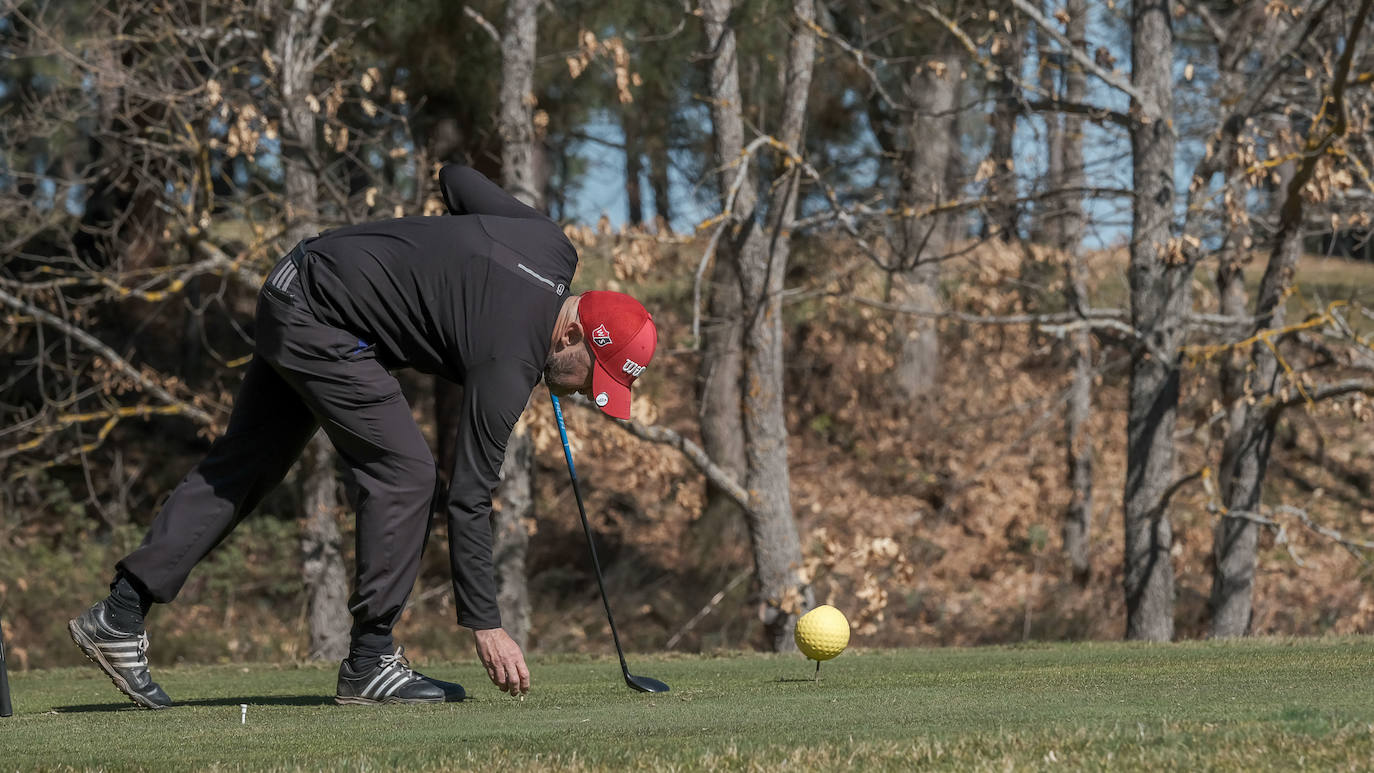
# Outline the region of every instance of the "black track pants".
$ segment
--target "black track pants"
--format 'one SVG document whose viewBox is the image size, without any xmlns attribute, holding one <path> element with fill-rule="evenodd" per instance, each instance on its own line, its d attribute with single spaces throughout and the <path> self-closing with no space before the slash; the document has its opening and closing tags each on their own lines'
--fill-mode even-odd
<svg viewBox="0 0 1374 773">
<path fill-rule="evenodd" d="M 350 333 L 321 324 L 302 301 L 296 267 L 309 257 L 297 249 L 273 271 L 260 294 L 256 317 L 256 353 L 237 396 L 226 431 L 172 493 L 154 521 L 142 545 L 119 563 L 119 569 L 138 579 L 159 603 L 174 600 L 193 568 L 281 481 L 317 428 L 322 426 L 353 474 L 355 485 L 348 487 L 357 517 L 355 589 L 349 603 L 353 618 L 353 655 L 378 655 L 392 650 L 391 632 L 416 579 L 437 477 L 431 454 L 395 378 L 377 362 L 370 348 Z"/>
</svg>

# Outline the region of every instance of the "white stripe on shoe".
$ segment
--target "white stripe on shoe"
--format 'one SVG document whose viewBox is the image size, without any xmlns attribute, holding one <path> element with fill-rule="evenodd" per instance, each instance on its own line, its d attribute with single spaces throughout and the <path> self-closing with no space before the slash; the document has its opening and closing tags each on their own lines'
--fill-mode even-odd
<svg viewBox="0 0 1374 773">
<path fill-rule="evenodd" d="M 375 688 L 383 681 L 390 676 L 392 668 L 386 668 L 381 670 L 365 688 L 359 693 L 364 697 L 373 697 Z"/>
<path fill-rule="evenodd" d="M 376 699 L 383 699 L 391 695 L 408 681 L 409 674 L 403 669 L 398 668 L 393 670 L 389 678 L 380 686 L 372 697 Z"/>
<path fill-rule="evenodd" d="M 447 696 L 442 689 L 437 695 L 426 693 L 425 678 L 414 672 L 405 658 L 403 648 L 398 647 L 394 653 L 382 655 L 375 671 L 355 677 L 349 675 L 349 665 L 346 661 L 340 668 L 339 691 L 335 699 L 340 704 L 427 703 L 441 701 Z M 422 695 L 410 695 L 406 691 L 420 684 Z"/>
</svg>

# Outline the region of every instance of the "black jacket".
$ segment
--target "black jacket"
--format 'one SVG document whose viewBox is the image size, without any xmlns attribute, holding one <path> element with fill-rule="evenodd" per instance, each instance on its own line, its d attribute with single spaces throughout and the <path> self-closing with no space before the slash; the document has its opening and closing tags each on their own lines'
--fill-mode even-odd
<svg viewBox="0 0 1374 773">
<path fill-rule="evenodd" d="M 334 229 L 306 242 L 305 249 L 318 255 L 303 283 L 311 309 L 322 322 L 347 330 L 375 348 L 378 360 L 388 368 L 410 367 L 455 381 L 464 386 L 447 508 L 451 560 L 459 624 L 476 629 L 501 627 L 492 567 L 491 492 L 496 488 L 509 435 L 543 372 L 556 319 L 576 269 L 577 253 L 558 225 L 538 211 L 523 204 L 473 169 L 453 165 L 442 168 L 439 180 L 449 217 L 407 217 Z"/>
</svg>

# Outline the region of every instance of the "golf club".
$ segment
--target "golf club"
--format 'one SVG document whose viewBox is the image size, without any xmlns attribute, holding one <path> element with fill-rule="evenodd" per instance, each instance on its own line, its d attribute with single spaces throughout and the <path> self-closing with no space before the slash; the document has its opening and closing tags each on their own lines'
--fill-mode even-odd
<svg viewBox="0 0 1374 773">
<path fill-rule="evenodd" d="M 616 628 L 604 584 L 602 573 L 591 530 L 587 518 L 573 461 L 559 398 L 555 395 L 551 395 L 553 406 L 574 493 L 595 571 L 596 577 L 624 677 L 628 686 L 638 691 L 655 693 L 669 691 L 669 686 L 658 680 L 652 678 L 632 675 L 628 669 Z"/>
<path fill-rule="evenodd" d="M 3 626 L 0 624 L 0 717 L 9 717 L 13 715 L 8 679 L 7 668 L 4 655 L 4 649 Z"/>
</svg>

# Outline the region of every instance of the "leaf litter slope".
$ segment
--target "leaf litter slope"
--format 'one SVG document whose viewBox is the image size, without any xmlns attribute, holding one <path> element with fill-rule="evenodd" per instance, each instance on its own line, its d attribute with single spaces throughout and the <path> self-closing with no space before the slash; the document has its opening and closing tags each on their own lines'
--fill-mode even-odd
<svg viewBox="0 0 1374 773">
<path fill-rule="evenodd" d="M 1373 639 L 1351 638 L 1307 641 L 1271 640 L 1170 645 L 1091 644 L 949 650 L 852 651 L 823 666 L 819 685 L 810 681 L 811 665 L 799 656 L 636 658 L 636 665 L 674 685 L 673 693 L 641 696 L 620 685 L 614 661 L 558 658 L 535 662 L 536 692 L 521 703 L 485 686 L 476 663 L 435 664 L 427 672 L 467 683 L 477 697 L 461 705 L 373 708 L 332 706 L 333 670 L 325 667 L 219 666 L 164 669 L 159 676 L 181 705 L 163 713 L 133 711 L 88 669 L 19 673 L 14 680 L 17 716 L 0 724 L 0 769 L 446 770 L 489 765 L 525 769 L 741 769 L 790 765 L 811 769 L 849 765 L 895 769 L 923 766 L 957 769 L 1055 766 L 1133 768 L 1172 766 L 1276 770 L 1294 765 L 1349 766 L 1374 755 Z M 249 703 L 247 724 L 240 724 L 239 703 Z"/>
</svg>

